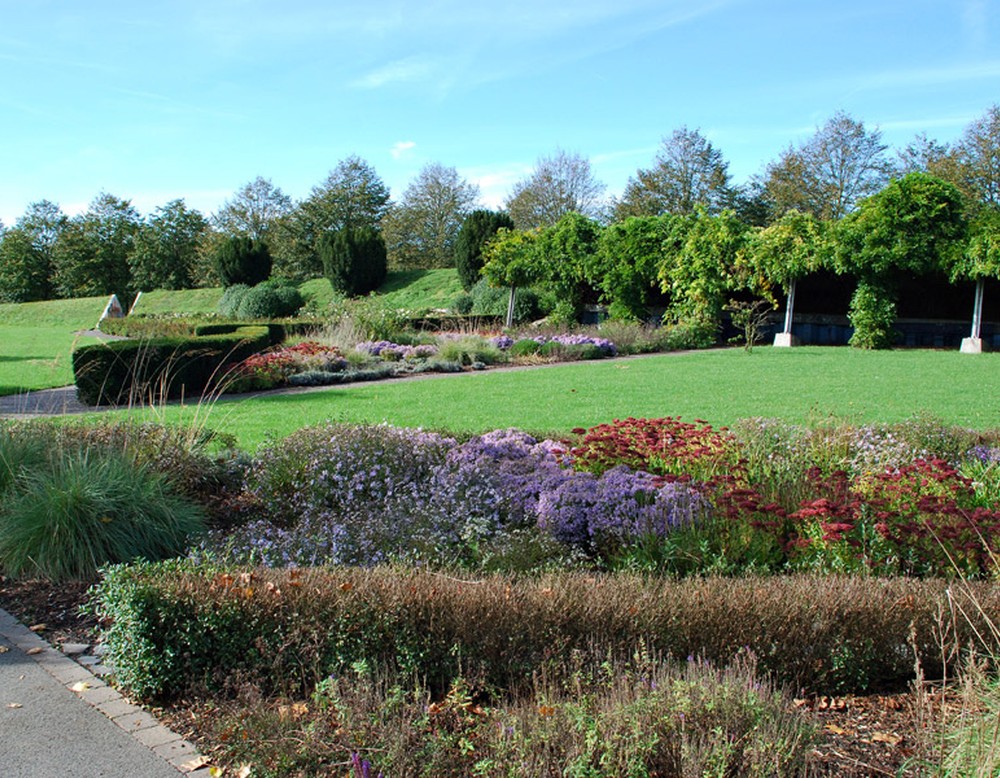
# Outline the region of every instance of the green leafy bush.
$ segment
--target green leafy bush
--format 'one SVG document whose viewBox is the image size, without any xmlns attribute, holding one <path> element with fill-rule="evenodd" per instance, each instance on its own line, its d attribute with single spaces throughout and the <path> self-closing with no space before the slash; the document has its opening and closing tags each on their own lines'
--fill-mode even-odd
<svg viewBox="0 0 1000 778">
<path fill-rule="evenodd" d="M 543 343 L 531 338 L 522 338 L 514 342 L 509 349 L 508 354 L 512 357 L 522 357 L 536 355 L 541 351 Z"/>
<path fill-rule="evenodd" d="M 53 457 L 47 465 L 22 474 L 7 495 L 0 513 L 0 568 L 14 577 L 42 577 L 55 581 L 93 578 L 101 565 L 138 559 L 156 560 L 183 553 L 190 537 L 204 530 L 204 513 L 196 504 L 175 494 L 164 477 L 120 454 L 70 450 Z"/>
<path fill-rule="evenodd" d="M 894 296 L 884 283 L 869 279 L 861 278 L 858 282 L 856 289 L 852 297 L 848 317 L 854 330 L 849 343 L 856 348 L 871 349 L 882 349 L 889 348 L 897 341 L 898 333 L 893 327 L 896 316 L 896 307 Z"/>
</svg>

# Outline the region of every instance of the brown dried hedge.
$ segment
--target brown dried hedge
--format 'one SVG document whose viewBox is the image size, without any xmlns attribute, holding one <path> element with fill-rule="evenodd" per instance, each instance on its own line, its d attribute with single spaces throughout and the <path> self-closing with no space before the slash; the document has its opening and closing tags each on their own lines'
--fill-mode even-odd
<svg viewBox="0 0 1000 778">
<path fill-rule="evenodd" d="M 638 648 L 683 660 L 693 656 L 724 666 L 739 652 L 753 652 L 760 668 L 794 691 L 847 692 L 901 684 L 913 676 L 916 655 L 929 678 L 939 674 L 958 646 L 972 646 L 977 632 L 988 634 L 985 619 L 1000 616 L 1000 589 L 992 583 L 950 584 L 946 581 L 797 575 L 780 577 L 660 579 L 633 576 L 566 573 L 522 580 L 498 575 L 467 582 L 434 572 L 406 569 L 224 570 L 176 562 L 110 567 L 95 593 L 119 684 L 132 694 L 145 699 L 225 691 L 238 678 L 278 691 L 307 690 L 321 679 L 362 661 L 371 667 L 386 665 L 416 674 L 433 687 L 444 688 L 460 673 L 499 688 L 515 689 L 537 672 L 558 673 L 574 650 L 593 657 L 628 657 Z"/>
</svg>

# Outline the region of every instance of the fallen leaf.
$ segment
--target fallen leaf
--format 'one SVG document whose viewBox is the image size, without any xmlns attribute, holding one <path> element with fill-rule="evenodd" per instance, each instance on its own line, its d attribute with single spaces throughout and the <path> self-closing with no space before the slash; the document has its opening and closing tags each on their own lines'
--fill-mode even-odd
<svg viewBox="0 0 1000 778">
<path fill-rule="evenodd" d="M 19 709 L 23 707 L 23 705 L 19 703 L 10 703 L 6 706 L 10 709 Z"/>
<path fill-rule="evenodd" d="M 181 770 L 185 772 L 192 772 L 208 765 L 210 761 L 207 757 L 199 755 L 199 756 L 186 762 L 181 765 Z M 211 771 L 210 771 L 213 776 L 219 774 Z"/>
<path fill-rule="evenodd" d="M 846 730 L 836 725 L 832 724 L 828 724 L 823 728 L 829 732 L 836 735 L 845 735 L 850 733 Z"/>
<path fill-rule="evenodd" d="M 891 733 L 875 732 L 871 738 L 872 742 L 886 743 L 893 746 L 897 745 L 903 740 L 902 736 Z"/>
<path fill-rule="evenodd" d="M 70 688 L 72 692 L 81 693 L 91 688 L 91 684 L 85 681 L 74 683 Z"/>
<path fill-rule="evenodd" d="M 251 765 L 246 764 L 241 767 L 237 773 L 237 778 L 247 778 L 251 775 L 252 769 Z"/>
<path fill-rule="evenodd" d="M 811 701 L 807 698 L 795 698 L 793 701 L 794 706 L 797 708 L 809 707 Z"/>
<path fill-rule="evenodd" d="M 42 653 L 45 649 L 41 647 L 32 647 L 34 648 L 27 649 L 25 653 L 28 655 L 36 655 Z"/>
<path fill-rule="evenodd" d="M 36 633 L 41 632 L 47 629 L 47 625 L 44 623 L 39 623 L 29 627 L 29 630 Z"/>
</svg>

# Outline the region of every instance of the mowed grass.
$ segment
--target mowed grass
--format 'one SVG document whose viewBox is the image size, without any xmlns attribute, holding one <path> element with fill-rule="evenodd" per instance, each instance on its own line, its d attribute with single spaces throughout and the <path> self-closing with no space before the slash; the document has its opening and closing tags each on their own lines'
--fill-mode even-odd
<svg viewBox="0 0 1000 778">
<path fill-rule="evenodd" d="M 389 381 L 290 394 L 222 398 L 213 404 L 162 407 L 144 414 L 169 422 L 197 423 L 234 434 L 243 448 L 252 450 L 268 438 L 280 438 L 299 428 L 328 421 L 385 423 L 469 433 L 513 426 L 543 434 L 564 434 L 575 427 L 587 427 L 616 418 L 672 416 L 704 420 L 721 427 L 742 418 L 764 416 L 806 424 L 832 419 L 861 423 L 898 421 L 925 413 L 949 423 L 983 429 L 1000 427 L 1000 354 L 967 355 L 951 352 L 909 350 L 870 352 L 841 348 L 805 347 L 790 349 L 757 348 L 749 355 L 739 348 L 569 364 L 526 370 L 505 370 Z"/>
<path fill-rule="evenodd" d="M 77 336 L 75 332 L 93 329 L 107 303 L 108 296 L 16 304 L 0 304 L 0 395 L 10 395 L 29 390 L 73 384 L 71 353 L 77 345 L 95 342 L 92 338 Z"/>
<path fill-rule="evenodd" d="M 456 270 L 452 268 L 441 269 L 400 271 L 393 271 L 388 274 L 385 283 L 376 291 L 387 306 L 408 310 L 448 308 L 459 294 L 463 291 Z M 334 297 L 332 288 L 326 278 L 308 280 L 299 286 L 310 310 L 322 312 L 328 309 Z"/>
<path fill-rule="evenodd" d="M 134 313 L 138 315 L 163 315 L 178 314 L 183 315 L 215 313 L 223 291 L 220 287 L 172 291 L 160 290 L 142 293 L 134 308 Z"/>
</svg>

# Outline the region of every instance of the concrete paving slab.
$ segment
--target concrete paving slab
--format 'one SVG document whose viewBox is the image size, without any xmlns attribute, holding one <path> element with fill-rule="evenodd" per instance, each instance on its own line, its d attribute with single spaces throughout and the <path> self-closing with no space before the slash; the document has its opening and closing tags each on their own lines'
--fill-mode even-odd
<svg viewBox="0 0 1000 778">
<path fill-rule="evenodd" d="M 124 699 L 117 691 L 51 646 L 0 608 L 0 650 L 0 683 L 0 774 L 5 778 L 38 778 L 42 776 L 72 776 L 76 778 L 176 778 L 186 772 L 199 778 L 209 771 L 183 767 L 197 761 L 199 769 L 203 764 L 194 745 L 160 724 L 153 716 Z"/>
</svg>

